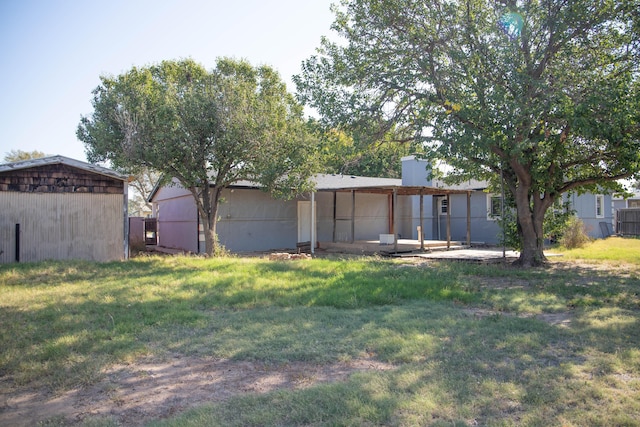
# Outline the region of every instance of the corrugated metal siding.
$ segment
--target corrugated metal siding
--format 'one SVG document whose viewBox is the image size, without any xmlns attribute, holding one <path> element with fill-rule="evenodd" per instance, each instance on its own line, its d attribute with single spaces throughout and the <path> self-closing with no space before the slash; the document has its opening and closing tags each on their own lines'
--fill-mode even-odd
<svg viewBox="0 0 640 427">
<path fill-rule="evenodd" d="M 277 249 L 292 249 L 296 247 L 297 237 L 297 201 L 293 200 L 285 201 L 272 198 L 269 194 L 259 190 L 241 189 L 226 190 L 222 193 L 225 202 L 219 205 L 219 218 L 217 231 L 220 241 L 227 249 L 236 252 L 259 251 Z"/>
<path fill-rule="evenodd" d="M 0 262 L 15 262 L 15 224 L 20 224 L 20 262 L 26 262 L 53 259 L 81 259 L 103 261 L 123 259 L 124 255 L 123 244 L 124 237 L 123 198 L 122 194 L 62 194 L 40 193 L 0 192 Z"/>
</svg>

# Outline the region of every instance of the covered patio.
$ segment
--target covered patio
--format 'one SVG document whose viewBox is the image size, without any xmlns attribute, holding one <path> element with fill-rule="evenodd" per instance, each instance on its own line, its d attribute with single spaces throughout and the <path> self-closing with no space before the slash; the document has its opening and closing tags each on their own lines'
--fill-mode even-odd
<svg viewBox="0 0 640 427">
<path fill-rule="evenodd" d="M 466 194 L 467 207 L 466 218 L 466 238 L 464 245 L 469 247 L 471 243 L 471 234 L 470 230 L 471 222 L 471 190 L 457 190 L 423 186 L 383 185 L 379 186 L 369 186 L 329 188 L 319 188 L 317 192 L 329 192 L 333 194 L 333 237 L 331 242 L 318 242 L 315 232 L 311 232 L 311 253 L 316 247 L 325 248 L 339 248 L 355 250 L 362 249 L 362 251 L 395 253 L 409 251 L 427 251 L 437 249 L 450 249 L 463 246 L 462 242 L 451 242 L 451 223 L 450 210 L 447 208 L 446 219 L 446 240 L 425 240 L 423 231 L 425 226 L 424 196 L 433 196 L 444 197 L 449 207 L 451 194 Z M 356 195 L 360 193 L 386 195 L 388 206 L 388 233 L 379 235 L 379 240 L 355 240 L 358 223 L 355 216 Z M 399 239 L 398 234 L 399 227 L 398 200 L 399 196 L 414 196 L 419 197 L 419 217 L 418 240 L 404 239 Z M 338 193 L 351 193 L 350 205 L 351 218 L 347 219 L 350 227 L 350 239 L 346 241 L 338 241 L 336 237 L 337 221 Z M 315 210 L 315 193 L 311 194 L 311 223 L 316 225 Z"/>
</svg>

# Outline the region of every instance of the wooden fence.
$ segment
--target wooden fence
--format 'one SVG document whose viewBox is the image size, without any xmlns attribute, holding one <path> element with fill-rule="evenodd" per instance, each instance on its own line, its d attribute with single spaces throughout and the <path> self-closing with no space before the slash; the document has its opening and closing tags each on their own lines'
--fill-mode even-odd
<svg viewBox="0 0 640 427">
<path fill-rule="evenodd" d="M 626 208 L 617 210 L 616 219 L 616 232 L 623 236 L 640 236 L 640 208 Z"/>
</svg>

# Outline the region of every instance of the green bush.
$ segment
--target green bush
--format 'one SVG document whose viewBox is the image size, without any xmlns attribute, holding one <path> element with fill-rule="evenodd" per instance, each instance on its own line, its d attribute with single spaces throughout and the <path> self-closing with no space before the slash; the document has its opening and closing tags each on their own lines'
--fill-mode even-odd
<svg viewBox="0 0 640 427">
<path fill-rule="evenodd" d="M 590 241 L 584 222 L 574 215 L 569 218 L 566 227 L 560 240 L 560 244 L 566 248 L 569 249 L 581 248 Z"/>
<path fill-rule="evenodd" d="M 548 209 L 545 214 L 543 226 L 544 230 L 544 238 L 554 243 L 561 242 L 566 229 L 569 225 L 570 218 L 575 217 L 575 211 L 571 210 L 569 202 L 564 201 Z M 522 250 L 521 243 L 521 238 L 518 232 L 517 220 L 514 203 L 512 199 L 508 197 L 506 201 L 506 207 L 503 218 L 498 217 L 497 220 L 500 226 L 505 231 L 499 237 L 500 243 L 517 251 Z"/>
</svg>

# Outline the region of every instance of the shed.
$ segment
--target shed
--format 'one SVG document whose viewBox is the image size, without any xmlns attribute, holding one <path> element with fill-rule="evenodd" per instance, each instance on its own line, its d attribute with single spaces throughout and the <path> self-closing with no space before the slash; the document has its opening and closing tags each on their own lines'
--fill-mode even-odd
<svg viewBox="0 0 640 427">
<path fill-rule="evenodd" d="M 128 249 L 127 177 L 109 169 L 62 156 L 52 156 L 0 165 L 0 263 L 77 259 L 100 261 L 127 259 Z"/>
</svg>

